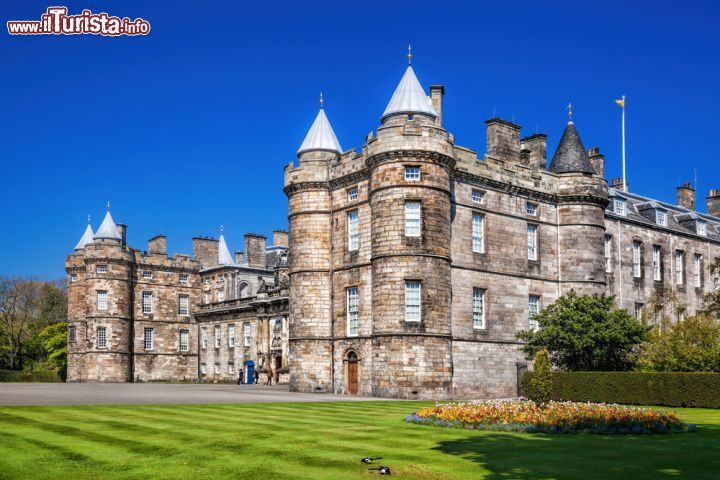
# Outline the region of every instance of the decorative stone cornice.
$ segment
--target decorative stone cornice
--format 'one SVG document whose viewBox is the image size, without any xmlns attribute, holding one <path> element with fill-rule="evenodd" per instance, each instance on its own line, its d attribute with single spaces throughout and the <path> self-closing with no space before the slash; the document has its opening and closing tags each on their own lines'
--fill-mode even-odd
<svg viewBox="0 0 720 480">
<path fill-rule="evenodd" d="M 199 273 L 201 268 L 200 263 L 193 260 L 194 266 L 193 264 L 191 268 L 174 265 L 163 265 L 147 263 L 137 263 L 135 267 L 139 270 L 146 270 L 160 272 L 169 272 L 192 273 Z"/>
<path fill-rule="evenodd" d="M 391 151 L 383 152 L 370 156 L 366 161 L 366 166 L 371 170 L 380 163 L 396 161 L 406 161 L 409 159 L 417 159 L 435 162 L 449 169 L 454 168 L 456 161 L 453 157 L 438 152 L 425 150 L 395 150 Z"/>
<path fill-rule="evenodd" d="M 457 170 L 452 172 L 453 179 L 457 180 L 464 183 L 481 187 L 485 187 L 515 195 L 526 197 L 535 200 L 553 204 L 558 203 L 558 196 L 554 194 L 543 192 L 497 180 L 471 174 L 467 172 Z"/>
<path fill-rule="evenodd" d="M 360 182 L 369 178 L 370 174 L 370 168 L 363 168 L 363 169 L 356 171 L 338 178 L 334 179 L 330 181 L 330 188 L 333 190 L 340 188 L 346 187 Z"/>
<path fill-rule="evenodd" d="M 588 203 L 600 206 L 605 209 L 609 203 L 609 198 L 588 194 L 581 194 L 579 195 L 562 195 L 558 196 L 558 204 L 569 204 L 584 203 Z"/>
<path fill-rule="evenodd" d="M 283 189 L 284 193 L 289 197 L 294 194 L 301 191 L 312 190 L 328 190 L 329 186 L 328 182 L 312 181 L 306 182 L 292 183 Z"/>
</svg>

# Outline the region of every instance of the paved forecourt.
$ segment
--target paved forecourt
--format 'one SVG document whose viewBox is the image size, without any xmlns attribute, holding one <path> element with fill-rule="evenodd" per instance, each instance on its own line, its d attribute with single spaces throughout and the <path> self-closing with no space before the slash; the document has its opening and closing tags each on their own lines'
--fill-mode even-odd
<svg viewBox="0 0 720 480">
<path fill-rule="evenodd" d="M 258 385 L 214 384 L 173 384 L 151 383 L 0 383 L 0 405 L 82 405 L 105 404 L 198 404 L 221 403 L 254 403 L 363 401 L 378 400 L 371 397 L 314 393 L 300 393 L 290 392 L 287 385 L 272 386 Z"/>
</svg>

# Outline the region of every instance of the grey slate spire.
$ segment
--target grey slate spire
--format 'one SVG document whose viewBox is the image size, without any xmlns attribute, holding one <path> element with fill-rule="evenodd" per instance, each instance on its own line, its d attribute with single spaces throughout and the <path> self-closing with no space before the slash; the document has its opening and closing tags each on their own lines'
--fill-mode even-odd
<svg viewBox="0 0 720 480">
<path fill-rule="evenodd" d="M 219 240 L 218 257 L 218 265 L 236 265 L 224 238 L 224 229 L 221 225 L 221 232 Z"/>
<path fill-rule="evenodd" d="M 407 69 L 391 98 L 381 118 L 381 123 L 390 116 L 396 114 L 424 114 L 435 118 L 437 114 L 434 109 L 431 101 L 423 89 L 412 68 L 409 64 Z"/>
<path fill-rule="evenodd" d="M 342 154 L 342 149 L 325 113 L 323 107 L 324 102 L 321 92 L 320 99 L 320 110 L 308 132 L 302 144 L 297 152 L 298 157 L 304 152 L 316 150 L 336 152 L 338 154 Z"/>
<path fill-rule="evenodd" d="M 585 173 L 592 174 L 596 173 L 593 168 L 589 160 L 587 152 L 578 134 L 573 122 L 569 121 L 564 131 L 554 155 L 550 164 L 549 171 L 555 173 Z"/>
<path fill-rule="evenodd" d="M 93 242 L 94 234 L 90 224 L 90 217 L 88 214 L 88 223 L 83 235 L 79 241 L 74 248 L 75 251 L 80 250 L 85 248 L 85 246 Z"/>
<path fill-rule="evenodd" d="M 107 204 L 107 211 L 103 221 L 98 230 L 95 234 L 94 237 L 95 240 L 103 239 L 122 240 L 122 238 L 116 225 L 110 213 L 110 201 Z"/>
</svg>

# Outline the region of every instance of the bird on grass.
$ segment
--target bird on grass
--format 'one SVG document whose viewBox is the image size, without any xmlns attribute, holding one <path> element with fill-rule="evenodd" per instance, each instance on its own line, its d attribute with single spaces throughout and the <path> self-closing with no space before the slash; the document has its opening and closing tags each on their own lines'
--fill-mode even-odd
<svg viewBox="0 0 720 480">
<path fill-rule="evenodd" d="M 367 470 L 377 470 L 380 475 L 391 475 L 391 472 L 389 467 L 385 466 L 381 466 L 378 468 L 370 468 Z"/>
<path fill-rule="evenodd" d="M 361 463 L 366 464 L 371 464 L 373 461 L 382 459 L 384 457 L 365 457 L 361 459 Z"/>
</svg>

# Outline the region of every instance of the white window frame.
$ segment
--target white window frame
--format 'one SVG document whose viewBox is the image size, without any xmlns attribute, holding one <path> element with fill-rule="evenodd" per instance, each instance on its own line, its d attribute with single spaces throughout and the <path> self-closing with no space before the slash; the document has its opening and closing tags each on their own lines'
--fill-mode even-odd
<svg viewBox="0 0 720 480">
<path fill-rule="evenodd" d="M 207 367 L 206 363 L 201 363 L 201 374 L 206 375 L 207 373 Z"/>
<path fill-rule="evenodd" d="M 404 179 L 407 181 L 419 181 L 421 177 L 420 166 L 405 166 L 404 175 Z"/>
<path fill-rule="evenodd" d="M 235 347 L 235 343 L 236 327 L 234 324 L 230 324 L 229 326 L 228 324 L 228 345 L 231 349 Z"/>
<path fill-rule="evenodd" d="M 694 288 L 701 288 L 702 286 L 701 271 L 702 255 L 696 253 L 693 258 L 693 262 Z"/>
<path fill-rule="evenodd" d="M 471 194 L 471 198 L 472 202 L 477 203 L 482 203 L 484 198 L 484 192 L 480 190 L 474 189 L 472 189 Z"/>
<path fill-rule="evenodd" d="M 210 294 L 207 292 L 206 291 L 203 295 L 203 304 L 205 305 L 210 304 Z"/>
<path fill-rule="evenodd" d="M 539 327 L 537 320 L 535 318 L 540 311 L 540 296 L 532 294 L 528 296 L 528 323 L 530 331 L 537 331 Z"/>
<path fill-rule="evenodd" d="M 108 311 L 108 290 L 96 290 L 96 295 L 97 311 Z"/>
<path fill-rule="evenodd" d="M 656 223 L 661 226 L 667 226 L 667 212 L 660 210 L 656 210 L 655 213 L 656 219 Z"/>
<path fill-rule="evenodd" d="M 632 241 L 632 258 L 633 278 L 641 278 L 642 274 L 641 263 L 641 241 Z"/>
<path fill-rule="evenodd" d="M 76 274 L 71 274 L 70 279 L 71 282 L 74 283 L 78 281 L 78 275 Z"/>
<path fill-rule="evenodd" d="M 422 225 L 422 205 L 420 201 L 413 200 L 411 201 L 406 201 L 404 209 L 405 213 L 405 236 L 417 238 L 421 237 Z"/>
<path fill-rule="evenodd" d="M 215 363 L 214 372 L 217 375 L 221 374 L 221 368 L 220 363 Z"/>
<path fill-rule="evenodd" d="M 347 336 L 357 336 L 359 327 L 359 291 L 358 287 L 349 287 L 346 292 L 347 320 Z"/>
<path fill-rule="evenodd" d="M 143 270 L 142 274 L 142 278 L 145 279 L 152 279 L 153 277 L 152 271 L 144 270 Z"/>
<path fill-rule="evenodd" d="M 613 201 L 613 212 L 616 214 L 624 216 L 626 215 L 627 208 L 625 200 L 620 198 L 614 198 Z"/>
<path fill-rule="evenodd" d="M 527 256 L 528 260 L 537 261 L 538 257 L 538 241 L 537 243 L 538 235 L 538 226 L 533 224 L 527 224 L 527 238 L 528 242 L 527 247 Z"/>
<path fill-rule="evenodd" d="M 422 285 L 420 281 L 412 280 L 405 280 L 405 298 L 404 302 L 405 306 L 405 321 L 408 322 L 418 323 L 422 321 Z"/>
<path fill-rule="evenodd" d="M 228 374 L 233 375 L 235 374 L 235 367 L 234 363 L 228 363 Z"/>
<path fill-rule="evenodd" d="M 679 285 L 684 285 L 685 281 L 684 280 L 684 251 L 679 249 L 675 249 L 675 262 L 676 284 Z"/>
<path fill-rule="evenodd" d="M 707 236 L 707 224 L 704 222 L 697 222 L 696 225 L 696 233 L 699 235 L 703 236 Z"/>
<path fill-rule="evenodd" d="M 358 189 L 357 187 L 353 187 L 347 190 L 347 200 L 350 201 L 356 201 L 358 198 Z"/>
<path fill-rule="evenodd" d="M 486 289 L 473 288 L 472 307 L 473 308 L 472 312 L 473 328 L 477 330 L 481 330 L 486 328 L 486 318 L 485 305 Z"/>
<path fill-rule="evenodd" d="M 98 349 L 108 349 L 108 344 L 107 337 L 108 339 L 107 330 L 107 326 L 97 326 L 96 329 L 96 341 Z"/>
<path fill-rule="evenodd" d="M 539 205 L 537 203 L 531 202 L 526 202 L 526 214 L 532 216 L 537 216 L 538 214 Z"/>
<path fill-rule="evenodd" d="M 202 349 L 207 349 L 208 345 L 208 336 L 207 327 L 203 326 L 201 329 L 201 341 Z"/>
<path fill-rule="evenodd" d="M 244 322 L 243 329 L 244 327 L 244 346 L 246 347 L 250 347 L 251 345 L 252 333 L 251 327 L 251 323 L 249 322 Z"/>
<path fill-rule="evenodd" d="M 178 316 L 189 316 L 189 294 L 178 294 Z"/>
<path fill-rule="evenodd" d="M 108 273 L 108 265 L 106 264 L 97 264 L 96 267 L 96 273 L 100 273 L 105 274 L 103 273 Z"/>
<path fill-rule="evenodd" d="M 347 225 L 348 251 L 357 251 L 359 248 L 359 209 L 355 209 L 347 212 Z"/>
<path fill-rule="evenodd" d="M 636 302 L 635 305 L 635 317 L 637 320 L 641 320 L 644 307 L 643 303 Z"/>
<path fill-rule="evenodd" d="M 608 273 L 612 272 L 611 251 L 612 253 L 612 236 L 606 235 L 604 238 L 604 254 L 605 268 L 605 272 Z"/>
<path fill-rule="evenodd" d="M 653 274 L 653 281 L 662 281 L 661 251 L 661 247 L 658 245 L 653 245 L 652 250 Z"/>
<path fill-rule="evenodd" d="M 153 296 L 153 291 L 143 291 L 141 295 L 141 310 L 143 314 L 153 314 L 153 305 L 154 301 Z"/>
<path fill-rule="evenodd" d="M 477 212 L 473 212 L 472 217 L 472 251 L 475 253 L 485 253 L 484 244 L 484 215 Z"/>
<path fill-rule="evenodd" d="M 189 330 L 180 330 L 179 335 L 179 349 L 180 353 L 187 353 L 189 350 Z"/>
<path fill-rule="evenodd" d="M 152 351 L 154 348 L 154 328 L 145 327 L 144 330 L 143 343 L 143 347 L 145 351 Z"/>
<path fill-rule="evenodd" d="M 189 275 L 184 273 L 180 273 L 179 276 L 179 282 L 183 284 L 187 284 L 189 280 Z"/>
<path fill-rule="evenodd" d="M 217 349 L 221 348 L 221 340 L 222 334 L 220 325 L 215 325 L 214 330 L 214 344 L 216 349 Z"/>
</svg>

